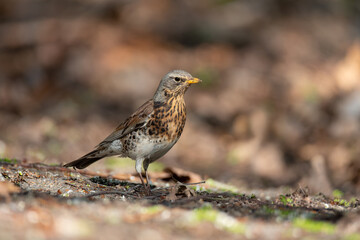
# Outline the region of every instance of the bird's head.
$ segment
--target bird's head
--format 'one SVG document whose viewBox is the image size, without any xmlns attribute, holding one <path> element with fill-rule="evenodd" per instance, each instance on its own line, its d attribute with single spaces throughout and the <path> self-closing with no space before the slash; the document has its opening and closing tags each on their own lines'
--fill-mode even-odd
<svg viewBox="0 0 360 240">
<path fill-rule="evenodd" d="M 156 92 L 154 98 L 155 101 L 162 101 L 169 97 L 174 96 L 184 95 L 186 91 L 189 87 L 192 84 L 201 82 L 201 80 L 197 78 L 194 78 L 192 75 L 185 71 L 181 70 L 173 70 L 165 75 L 162 79 Z"/>
</svg>

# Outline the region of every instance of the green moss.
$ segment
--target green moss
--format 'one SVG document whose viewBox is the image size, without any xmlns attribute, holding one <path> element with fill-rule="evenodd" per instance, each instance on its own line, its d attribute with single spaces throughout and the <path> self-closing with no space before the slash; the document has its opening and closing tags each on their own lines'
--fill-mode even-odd
<svg viewBox="0 0 360 240">
<path fill-rule="evenodd" d="M 193 210 L 193 219 L 196 223 L 206 221 L 211 222 L 213 223 L 216 219 L 218 215 L 218 212 L 213 209 L 212 208 L 211 206 L 207 205 L 203 206 L 203 207 Z"/>
<path fill-rule="evenodd" d="M 337 189 L 335 189 L 332 193 L 333 197 L 335 198 L 339 198 L 339 199 L 343 197 L 344 195 L 345 194 L 341 191 Z"/>
<path fill-rule="evenodd" d="M 193 210 L 191 220 L 192 218 L 192 223 L 196 223 L 207 222 L 213 223 L 217 228 L 222 229 L 231 233 L 236 234 L 243 234 L 245 231 L 245 226 L 239 222 L 234 218 L 224 213 L 218 211 L 212 208 L 211 205 L 204 205 L 203 207 Z"/>
<path fill-rule="evenodd" d="M 0 158 L 0 163 L 15 164 L 17 164 L 17 160 L 15 159 L 4 158 Z"/>
<path fill-rule="evenodd" d="M 355 205 L 358 201 L 358 199 L 354 197 L 352 197 L 349 201 L 350 206 L 355 206 Z"/>
<path fill-rule="evenodd" d="M 354 206 L 355 203 L 356 205 L 357 199 L 354 197 L 352 197 L 348 202 L 346 199 L 336 198 L 334 199 L 334 203 L 335 203 L 340 206 L 349 207 Z"/>
<path fill-rule="evenodd" d="M 192 186 L 187 186 L 190 188 L 196 191 L 201 192 L 211 192 L 210 190 L 205 188 L 204 186 L 200 185 L 190 185 Z"/>
<path fill-rule="evenodd" d="M 327 222 L 321 221 L 317 221 L 309 219 L 298 218 L 294 220 L 293 224 L 294 226 L 302 229 L 309 232 L 318 233 L 333 234 L 335 231 L 335 225 Z"/>
<path fill-rule="evenodd" d="M 229 192 L 236 194 L 239 194 L 239 190 L 234 186 L 222 183 L 217 181 L 210 178 L 206 180 L 206 183 L 208 187 L 213 188 L 216 190 L 224 191 Z"/>
<path fill-rule="evenodd" d="M 347 200 L 343 199 L 336 199 L 338 198 L 334 199 L 334 202 L 338 205 L 346 207 L 349 207 L 350 205 L 350 204 Z"/>
<path fill-rule="evenodd" d="M 155 214 L 160 212 L 164 210 L 164 207 L 160 205 L 156 205 L 148 207 L 142 209 L 143 212 L 147 214 Z"/>
<path fill-rule="evenodd" d="M 280 195 L 279 200 L 285 205 L 287 205 L 292 206 L 293 204 L 293 199 L 289 197 L 287 197 L 284 195 Z"/>
</svg>

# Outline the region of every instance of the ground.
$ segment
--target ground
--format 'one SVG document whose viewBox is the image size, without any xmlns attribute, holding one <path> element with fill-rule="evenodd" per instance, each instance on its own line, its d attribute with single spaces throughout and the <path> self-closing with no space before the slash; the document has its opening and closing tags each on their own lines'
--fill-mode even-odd
<svg viewBox="0 0 360 240">
<path fill-rule="evenodd" d="M 57 166 L 2 159 L 0 163 L 0 228 L 3 239 L 67 239 L 71 238 L 82 239 L 145 239 L 264 239 L 312 239 L 316 238 L 337 239 L 360 239 L 359 229 L 360 225 L 360 203 L 358 199 L 345 200 L 340 197 L 328 198 L 321 194 L 309 195 L 306 189 L 300 187 L 294 191 L 290 189 L 283 189 L 242 191 L 234 187 L 209 179 L 204 182 L 186 183 L 200 179 L 196 174 L 176 169 L 169 169 L 151 174 L 153 183 L 150 196 L 146 194 L 136 175 L 122 174 L 113 176 L 84 170 L 78 171 Z M 174 179 L 186 179 L 185 184 Z"/>
</svg>

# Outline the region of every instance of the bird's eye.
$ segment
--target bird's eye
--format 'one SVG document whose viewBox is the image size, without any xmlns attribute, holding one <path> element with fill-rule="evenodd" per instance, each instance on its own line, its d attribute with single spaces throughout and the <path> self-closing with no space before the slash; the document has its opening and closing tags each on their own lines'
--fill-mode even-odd
<svg viewBox="0 0 360 240">
<path fill-rule="evenodd" d="M 181 80 L 180 77 L 176 77 L 173 79 L 177 82 L 179 82 Z"/>
</svg>

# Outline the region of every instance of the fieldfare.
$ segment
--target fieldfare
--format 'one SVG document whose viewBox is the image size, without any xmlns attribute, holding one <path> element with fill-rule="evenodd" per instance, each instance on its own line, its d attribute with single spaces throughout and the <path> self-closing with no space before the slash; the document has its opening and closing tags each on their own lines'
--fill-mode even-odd
<svg viewBox="0 0 360 240">
<path fill-rule="evenodd" d="M 99 160 L 105 157 L 113 156 L 128 157 L 136 161 L 135 168 L 147 193 L 150 193 L 149 178 L 147 171 L 149 164 L 160 158 L 171 149 L 181 136 L 186 120 L 186 110 L 185 106 L 184 95 L 191 84 L 202 82 L 201 80 L 182 70 L 175 70 L 166 74 L 162 79 L 153 97 L 136 110 L 133 114 L 117 127 L 114 132 L 107 137 L 97 146 L 95 150 L 74 161 L 64 165 L 64 167 L 72 167 L 82 169 Z M 144 168 L 147 184 L 145 184 L 142 174 L 142 167 Z"/>
</svg>

